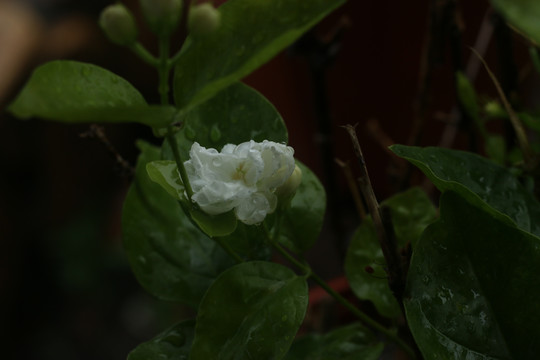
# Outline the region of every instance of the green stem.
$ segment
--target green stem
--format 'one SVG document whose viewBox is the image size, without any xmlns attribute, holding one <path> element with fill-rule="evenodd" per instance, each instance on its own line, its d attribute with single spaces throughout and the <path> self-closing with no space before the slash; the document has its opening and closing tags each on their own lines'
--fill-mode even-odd
<svg viewBox="0 0 540 360">
<path fill-rule="evenodd" d="M 141 43 L 137 42 L 129 48 L 140 58 L 145 62 L 150 65 L 154 67 L 158 67 L 159 63 L 158 59 L 148 52 Z"/>
<path fill-rule="evenodd" d="M 159 40 L 159 52 L 160 56 L 156 63 L 159 75 L 159 84 L 158 88 L 162 105 L 169 105 L 169 82 L 170 70 L 171 68 L 169 62 L 170 43 L 168 37 L 161 37 Z M 186 190 L 187 196 L 190 202 L 193 192 L 184 164 L 182 160 L 176 139 L 174 135 L 174 127 L 170 124 L 167 129 L 166 138 L 172 150 L 175 161 L 182 181 Z"/>
<path fill-rule="evenodd" d="M 222 238 L 216 237 L 211 239 L 215 240 L 227 253 L 227 254 L 233 258 L 237 264 L 244 262 L 244 260 L 232 249 L 230 247 Z"/>
<path fill-rule="evenodd" d="M 365 324 L 374 330 L 378 331 L 394 342 L 404 350 L 413 359 L 417 359 L 414 350 L 396 334 L 382 325 L 365 313 L 360 310 L 345 298 L 334 290 L 322 279 L 312 271 L 310 267 L 300 262 L 292 256 L 279 244 L 273 239 L 269 238 L 271 245 L 283 256 L 294 265 L 303 271 L 307 273 L 308 277 L 310 278 L 322 288 L 330 295 L 349 310 Z"/>
</svg>

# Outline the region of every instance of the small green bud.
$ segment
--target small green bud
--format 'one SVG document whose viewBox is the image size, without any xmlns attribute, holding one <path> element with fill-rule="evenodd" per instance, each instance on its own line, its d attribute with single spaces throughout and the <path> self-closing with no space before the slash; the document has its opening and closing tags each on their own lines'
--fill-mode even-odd
<svg viewBox="0 0 540 360">
<path fill-rule="evenodd" d="M 292 198 L 302 181 L 302 172 L 300 168 L 295 163 L 295 168 L 293 172 L 283 185 L 282 185 L 276 189 L 275 194 L 279 199 L 287 199 Z"/>
<path fill-rule="evenodd" d="M 152 32 L 159 36 L 169 36 L 178 26 L 181 19 L 182 9 L 182 0 L 140 0 L 140 5 L 146 21 Z"/>
<path fill-rule="evenodd" d="M 215 31 L 220 25 L 221 20 L 221 16 L 220 12 L 209 3 L 205 3 L 191 7 L 188 18 L 188 27 L 191 35 L 197 36 L 202 35 L 208 34 Z"/>
<path fill-rule="evenodd" d="M 492 118 L 507 117 L 507 113 L 500 103 L 494 100 L 492 100 L 485 104 L 484 109 L 485 112 L 488 117 Z"/>
<path fill-rule="evenodd" d="M 130 11 L 122 4 L 115 4 L 107 7 L 100 13 L 99 24 L 109 39 L 114 43 L 120 45 L 129 46 L 135 44 L 138 33 L 134 17 Z"/>
</svg>

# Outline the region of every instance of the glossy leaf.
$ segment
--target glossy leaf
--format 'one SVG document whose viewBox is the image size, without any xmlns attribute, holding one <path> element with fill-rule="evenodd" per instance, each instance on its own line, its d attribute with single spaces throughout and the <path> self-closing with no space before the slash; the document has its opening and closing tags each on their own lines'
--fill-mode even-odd
<svg viewBox="0 0 540 360">
<path fill-rule="evenodd" d="M 187 320 L 172 326 L 147 342 L 141 344 L 129 353 L 127 360 L 147 360 L 151 359 L 170 360 L 188 360 L 190 350 L 194 335 L 195 320 Z"/>
<path fill-rule="evenodd" d="M 507 169 L 477 155 L 462 151 L 440 148 L 426 147 L 428 148 L 411 147 L 400 145 L 392 145 L 391 150 L 399 156 L 405 158 L 418 167 L 426 174 L 439 190 L 444 191 L 450 190 L 458 192 L 469 201 L 496 215 L 505 217 L 507 221 L 513 221 L 519 228 L 540 236 L 540 204 L 529 191 L 523 187 L 516 176 Z"/>
<path fill-rule="evenodd" d="M 160 155 L 159 148 L 140 142 L 141 154 L 137 164 L 135 180 L 130 189 L 125 200 L 122 218 L 123 240 L 129 262 L 137 279 L 148 292 L 161 299 L 181 302 L 193 306 L 197 305 L 208 287 L 219 273 L 234 263 L 226 253 L 214 242 L 193 226 L 182 210 L 178 202 L 157 184 L 150 180 L 146 172 L 147 163 L 158 160 Z"/>
<path fill-rule="evenodd" d="M 184 129 L 176 134 L 182 157 L 188 159 L 189 153 L 192 143 L 196 141 L 202 146 L 219 150 L 228 143 L 237 144 L 252 140 L 262 143 L 264 139 L 282 143 L 286 143 L 288 139 L 286 126 L 281 116 L 272 104 L 262 95 L 248 86 L 241 83 L 235 83 L 205 103 L 196 107 L 182 117 L 184 124 Z M 168 159 L 173 160 L 172 152 L 166 143 L 164 149 L 164 156 Z"/>
<path fill-rule="evenodd" d="M 296 161 L 297 165 L 302 169 L 302 181 L 290 203 L 284 210 L 277 209 L 282 212 L 278 217 L 281 221 L 278 230 L 280 235 L 279 241 L 288 248 L 298 253 L 303 252 L 311 248 L 319 236 L 323 223 L 326 206 L 326 194 L 324 188 L 314 173 L 306 166 L 298 161 Z"/>
<path fill-rule="evenodd" d="M 153 161 L 146 164 L 146 170 L 150 179 L 158 184 L 170 194 L 174 198 L 181 201 L 186 201 L 186 198 L 184 194 L 184 187 L 179 174 L 176 162 L 168 160 L 160 160 L 156 161 Z"/>
<path fill-rule="evenodd" d="M 226 236 L 234 232 L 236 228 L 237 224 L 237 220 L 236 216 L 233 211 L 229 211 L 225 213 L 216 215 L 210 215 L 199 209 L 195 208 L 189 210 L 192 218 L 202 231 L 203 231 L 211 237 L 217 237 Z"/>
<path fill-rule="evenodd" d="M 253 261 L 239 264 L 224 272 L 210 287 L 199 307 L 195 335 L 190 360 L 225 359 L 280 359 L 285 355 L 305 315 L 308 299 L 306 278 L 297 276 L 289 269 L 279 264 L 260 261 Z"/>
<path fill-rule="evenodd" d="M 175 70 L 174 81 L 174 96 L 176 105 L 180 108 L 186 109 L 203 102 L 259 67 L 292 43 L 327 14 L 345 2 L 344 0 L 311 0 L 307 2 L 303 0 L 236 0 L 227 2 L 219 8 L 221 15 L 221 27 L 214 32 L 202 37 L 190 37 L 183 46 L 181 56 Z"/>
<path fill-rule="evenodd" d="M 378 360 L 384 348 L 384 344 L 378 339 L 368 330 L 358 323 L 333 330 L 324 335 L 316 334 L 312 334 L 304 336 L 295 341 L 284 360 L 355 360 L 359 359 L 366 360 Z"/>
<path fill-rule="evenodd" d="M 540 44 L 540 24 L 538 20 L 540 17 L 540 3 L 535 0 L 491 0 L 494 7 L 505 17 L 508 22 L 533 40 L 538 44 Z"/>
<path fill-rule="evenodd" d="M 36 117 L 69 123 L 104 122 L 116 123 L 129 122 L 137 122 L 155 127 L 165 126 L 175 121 L 177 110 L 171 106 L 148 106 L 141 94 L 127 81 L 111 72 L 95 65 L 73 61 L 58 60 L 47 63 L 37 68 L 21 92 L 8 109 L 17 117 L 25 119 Z"/>
<path fill-rule="evenodd" d="M 388 285 L 385 261 L 371 217 L 367 218 L 354 234 L 345 259 L 345 272 L 351 288 L 357 297 L 363 300 L 371 300 L 380 314 L 392 318 L 402 315 L 399 306 Z M 437 212 L 430 200 L 424 192 L 417 188 L 413 188 L 403 193 L 398 194 L 384 201 L 381 205 L 389 207 L 398 246 L 402 247 L 409 242 L 415 246 L 425 228 L 436 219 Z M 374 273 L 367 273 L 366 267 L 373 269 Z"/>
<path fill-rule="evenodd" d="M 221 237 L 221 240 L 227 243 L 231 248 L 233 250 L 245 260 L 270 260 L 272 252 L 272 248 L 266 240 L 266 234 L 262 226 L 252 225 L 247 225 L 241 222 L 237 222 L 237 225 L 235 231 L 227 236 Z"/>
<path fill-rule="evenodd" d="M 427 359 L 535 359 L 540 352 L 540 344 L 536 339 L 540 338 L 538 298 L 540 298 L 540 239 L 523 231 L 470 203 L 463 197 L 454 192 L 450 191 L 441 195 L 441 219 L 427 228 L 413 254 L 409 271 L 405 305 L 408 322 L 415 339 Z"/>
</svg>

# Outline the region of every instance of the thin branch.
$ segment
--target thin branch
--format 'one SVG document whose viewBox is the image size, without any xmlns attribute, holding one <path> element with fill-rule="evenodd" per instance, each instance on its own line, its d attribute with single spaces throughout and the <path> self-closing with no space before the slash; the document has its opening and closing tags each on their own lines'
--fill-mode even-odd
<svg viewBox="0 0 540 360">
<path fill-rule="evenodd" d="M 340 168 L 341 168 L 346 179 L 347 184 L 351 193 L 361 221 L 365 218 L 366 214 L 364 204 L 351 170 L 348 162 L 344 162 L 341 160 L 336 158 L 335 161 Z"/>
<path fill-rule="evenodd" d="M 356 135 L 355 127 L 350 125 L 342 126 L 348 133 L 352 142 L 355 154 L 359 162 L 360 166 L 361 175 L 359 179 L 360 189 L 365 199 L 376 230 L 380 246 L 386 261 L 388 267 L 389 283 L 389 287 L 400 304 L 403 302 L 403 295 L 405 287 L 405 280 L 401 260 L 391 234 L 386 231 L 386 227 L 381 215 L 378 202 L 374 193 L 370 180 L 365 162 L 359 142 Z"/>
</svg>

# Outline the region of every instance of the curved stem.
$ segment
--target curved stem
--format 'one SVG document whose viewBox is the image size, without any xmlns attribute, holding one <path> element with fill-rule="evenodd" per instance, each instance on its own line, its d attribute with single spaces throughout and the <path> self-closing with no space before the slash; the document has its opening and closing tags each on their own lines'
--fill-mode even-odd
<svg viewBox="0 0 540 360">
<path fill-rule="evenodd" d="M 215 240 L 227 253 L 227 254 L 233 258 L 237 264 L 244 262 L 244 260 L 232 249 L 230 247 L 223 239 L 222 239 L 218 237 L 211 239 Z"/>
<path fill-rule="evenodd" d="M 366 325 L 375 330 L 385 335 L 386 337 L 394 342 L 404 350 L 413 359 L 417 359 L 414 350 L 403 340 L 396 334 L 382 325 L 355 306 L 345 298 L 334 290 L 322 279 L 312 271 L 310 267 L 300 262 L 292 256 L 279 244 L 274 239 L 268 238 L 272 246 L 283 256 L 290 262 L 306 273 L 309 278 L 310 278 L 346 308 Z"/>
<path fill-rule="evenodd" d="M 137 42 L 129 48 L 140 58 L 145 62 L 150 65 L 154 67 L 157 67 L 159 63 L 158 59 L 148 52 L 141 43 Z"/>
</svg>

